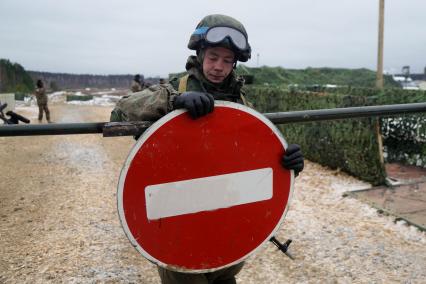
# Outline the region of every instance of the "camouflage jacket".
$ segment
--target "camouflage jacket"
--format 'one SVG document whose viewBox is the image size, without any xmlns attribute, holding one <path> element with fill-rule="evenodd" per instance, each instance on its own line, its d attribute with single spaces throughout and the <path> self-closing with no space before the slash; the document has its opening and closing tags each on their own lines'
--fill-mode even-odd
<svg viewBox="0 0 426 284">
<path fill-rule="evenodd" d="M 35 93 L 36 98 L 38 106 L 39 105 L 43 105 L 47 104 L 48 100 L 48 98 L 46 94 L 45 88 L 36 88 Z"/>
<path fill-rule="evenodd" d="M 133 93 L 120 99 L 111 113 L 110 120 L 111 122 L 134 121 L 155 121 L 173 110 L 174 97 L 178 95 L 177 91 L 169 84 L 162 84 L 160 85 L 153 85 L 139 92 Z"/>
</svg>

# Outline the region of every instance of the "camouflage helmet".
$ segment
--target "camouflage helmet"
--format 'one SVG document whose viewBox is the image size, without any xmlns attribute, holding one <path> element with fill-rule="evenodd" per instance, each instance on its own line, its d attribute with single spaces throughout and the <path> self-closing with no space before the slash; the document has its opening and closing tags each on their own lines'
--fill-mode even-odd
<svg viewBox="0 0 426 284">
<path fill-rule="evenodd" d="M 248 42 L 248 35 L 243 25 L 235 19 L 229 16 L 217 14 L 213 14 L 205 17 L 201 20 L 192 34 L 189 41 L 188 46 L 189 49 L 199 51 L 205 47 L 214 46 L 221 46 L 232 50 L 236 55 L 236 60 L 243 62 L 246 62 L 251 56 L 251 48 Z M 207 39 L 207 35 L 209 31 L 213 31 L 213 28 L 219 28 L 217 27 L 230 28 L 231 32 L 235 32 L 228 35 L 224 34 L 217 42 L 209 42 Z M 238 43 L 233 37 L 233 35 L 240 36 Z"/>
</svg>

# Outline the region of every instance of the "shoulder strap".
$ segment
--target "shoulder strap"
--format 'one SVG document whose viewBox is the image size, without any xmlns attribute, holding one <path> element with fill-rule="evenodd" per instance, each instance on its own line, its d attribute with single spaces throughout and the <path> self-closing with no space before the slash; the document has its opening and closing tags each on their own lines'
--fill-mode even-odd
<svg viewBox="0 0 426 284">
<path fill-rule="evenodd" d="M 179 93 L 182 93 L 186 91 L 187 87 L 187 83 L 189 76 L 189 74 L 186 75 L 180 78 L 178 90 Z"/>
<path fill-rule="evenodd" d="M 240 95 L 241 99 L 242 100 L 244 105 L 251 108 L 254 108 L 254 105 L 245 97 L 245 93 L 241 93 Z"/>
<path fill-rule="evenodd" d="M 245 106 L 252 107 L 251 103 L 249 102 L 248 101 L 242 93 L 241 92 L 240 97 L 242 101 Z"/>
</svg>

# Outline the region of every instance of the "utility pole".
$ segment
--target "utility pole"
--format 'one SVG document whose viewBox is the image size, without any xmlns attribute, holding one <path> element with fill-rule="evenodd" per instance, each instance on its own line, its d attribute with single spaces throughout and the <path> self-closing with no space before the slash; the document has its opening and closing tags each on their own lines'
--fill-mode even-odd
<svg viewBox="0 0 426 284">
<path fill-rule="evenodd" d="M 384 12 L 385 0 L 379 0 L 379 20 L 378 41 L 378 55 L 376 79 L 376 87 L 379 89 L 383 89 L 383 52 L 384 30 Z"/>
<path fill-rule="evenodd" d="M 379 0 L 379 20 L 378 43 L 378 58 L 376 78 L 376 88 L 382 90 L 384 85 L 383 80 L 383 49 L 384 27 L 384 12 L 385 0 Z M 384 165 L 383 144 L 383 140 L 381 133 L 380 122 L 378 118 L 376 118 L 375 129 L 378 144 L 379 152 L 379 158 L 383 166 Z"/>
</svg>

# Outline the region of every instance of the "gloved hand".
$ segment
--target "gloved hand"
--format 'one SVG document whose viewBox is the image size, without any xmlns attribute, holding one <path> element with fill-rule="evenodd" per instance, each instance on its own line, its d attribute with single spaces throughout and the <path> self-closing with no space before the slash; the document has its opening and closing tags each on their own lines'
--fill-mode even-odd
<svg viewBox="0 0 426 284">
<path fill-rule="evenodd" d="M 205 115 L 213 111 L 214 105 L 214 100 L 213 96 L 207 93 L 188 91 L 190 92 L 185 92 L 175 98 L 174 105 L 174 109 L 184 108 L 187 109 L 192 118 L 196 119 L 197 118 Z"/>
<path fill-rule="evenodd" d="M 284 168 L 291 170 L 294 170 L 295 174 L 296 178 L 303 169 L 304 167 L 304 159 L 299 145 L 295 144 L 290 144 L 282 158 L 281 162 Z"/>
</svg>

